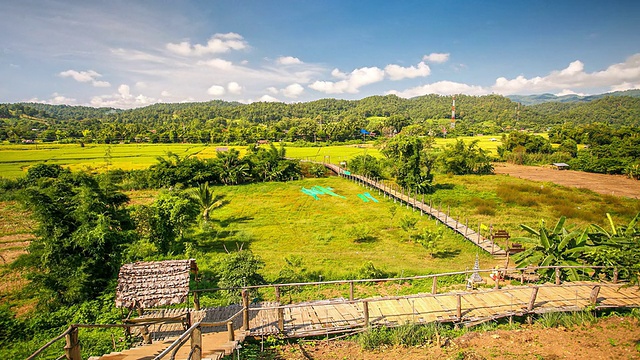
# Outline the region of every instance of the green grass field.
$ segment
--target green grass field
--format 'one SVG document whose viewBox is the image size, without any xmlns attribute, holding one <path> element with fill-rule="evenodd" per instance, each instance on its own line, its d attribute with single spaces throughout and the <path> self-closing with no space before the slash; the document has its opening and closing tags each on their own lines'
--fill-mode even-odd
<svg viewBox="0 0 640 360">
<path fill-rule="evenodd" d="M 169 151 L 182 156 L 192 155 L 202 158 L 211 158 L 216 156 L 216 149 L 220 147 L 234 148 L 239 150 L 242 156 L 246 151 L 246 146 L 207 145 L 195 144 L 87 144 L 83 147 L 77 144 L 61 144 L 15 145 L 1 144 L 0 149 L 0 176 L 8 178 L 16 178 L 24 175 L 30 166 L 40 163 L 58 164 L 74 170 L 85 170 L 93 172 L 99 172 L 115 168 L 128 170 L 133 169 L 143 169 L 155 164 L 158 156 L 165 156 Z M 358 155 L 369 155 L 382 158 L 380 151 L 370 143 L 356 145 L 342 145 L 315 147 L 301 147 L 287 146 L 287 156 L 300 159 L 329 162 L 336 164 L 350 159 Z M 480 136 L 478 137 L 461 137 L 466 142 L 480 140 L 479 146 L 495 154 L 500 141 L 496 136 L 497 141 L 491 141 L 492 136 Z M 453 143 L 456 139 L 436 139 L 436 146 L 438 147 Z"/>
<path fill-rule="evenodd" d="M 418 220 L 417 229 L 435 229 L 437 225 L 434 220 L 385 199 L 380 195 L 341 178 L 332 177 L 319 179 L 310 179 L 285 183 L 263 183 L 229 187 L 221 186 L 215 188 L 215 192 L 225 196 L 229 204 L 215 211 L 213 215 L 216 231 L 212 234 L 202 234 L 197 247 L 205 254 L 223 254 L 225 245 L 228 249 L 236 249 L 236 243 L 243 243 L 266 262 L 264 273 L 267 278 L 273 279 L 285 263 L 284 258 L 291 255 L 302 256 L 305 268 L 310 272 L 322 274 L 324 279 L 337 279 L 353 276 L 366 262 L 371 261 L 376 268 L 398 274 L 423 274 L 429 272 L 441 272 L 472 268 L 477 248 L 452 232 L 447 232 L 439 247 L 441 252 L 432 258 L 423 247 L 412 240 L 409 233 L 400 228 L 399 224 L 402 217 L 413 217 Z M 309 188 L 315 185 L 331 188 L 346 199 L 324 195 L 317 200 L 301 191 L 302 187 Z M 363 202 L 357 195 L 369 191 L 380 203 Z M 479 254 L 485 266 L 494 261 L 488 254 Z M 357 242 L 356 237 L 363 234 L 368 234 L 364 240 Z"/>
</svg>

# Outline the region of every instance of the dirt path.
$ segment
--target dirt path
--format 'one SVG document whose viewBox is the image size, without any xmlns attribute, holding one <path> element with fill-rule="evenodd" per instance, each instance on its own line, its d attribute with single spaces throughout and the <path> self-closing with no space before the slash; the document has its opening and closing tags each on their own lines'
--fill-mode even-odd
<svg viewBox="0 0 640 360">
<path fill-rule="evenodd" d="M 470 332 L 459 338 L 450 340 L 445 347 L 428 346 L 420 347 L 387 347 L 372 351 L 363 351 L 359 345 L 350 341 L 341 341 L 329 342 L 319 341 L 314 344 L 290 345 L 283 347 L 276 359 L 293 360 L 313 359 L 318 360 L 338 359 L 353 360 L 401 359 L 410 360 L 430 360 L 463 359 L 473 360 L 488 359 L 511 359 L 515 360 L 558 359 L 640 359 L 640 328 L 637 320 L 629 318 L 610 317 L 599 321 L 595 325 L 578 327 L 568 329 L 563 327 L 547 329 L 540 328 L 535 325 L 515 330 L 500 330 L 485 332 Z"/>
<path fill-rule="evenodd" d="M 568 170 L 561 171 L 546 167 L 517 165 L 508 163 L 494 163 L 495 171 L 496 174 L 505 174 L 516 177 L 530 180 L 550 182 L 569 187 L 585 188 L 598 193 L 640 199 L 640 181 L 630 179 L 621 175 L 610 175 L 590 173 Z"/>
</svg>

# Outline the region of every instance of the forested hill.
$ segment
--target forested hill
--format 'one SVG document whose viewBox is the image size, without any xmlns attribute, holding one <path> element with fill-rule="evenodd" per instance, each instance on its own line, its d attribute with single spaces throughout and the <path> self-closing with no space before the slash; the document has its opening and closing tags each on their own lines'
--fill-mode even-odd
<svg viewBox="0 0 640 360">
<path fill-rule="evenodd" d="M 619 91 L 602 94 L 592 95 L 582 95 L 572 94 L 559 96 L 557 95 L 547 93 L 534 95 L 508 95 L 507 97 L 512 100 L 520 103 L 524 105 L 532 105 L 550 102 L 575 103 L 576 102 L 588 102 L 610 96 L 621 96 L 640 97 L 640 89 L 635 89 L 633 90 Z"/>
<path fill-rule="evenodd" d="M 265 139 L 346 141 L 359 138 L 361 128 L 379 134 L 388 134 L 406 129 L 416 134 L 441 133 L 443 128 L 448 128 L 451 111 L 451 96 L 429 95 L 408 99 L 388 95 L 368 97 L 360 100 L 323 99 L 311 102 L 286 104 L 277 102 L 244 104 L 219 100 L 196 103 L 163 103 L 130 110 L 32 103 L 0 104 L 0 140 L 86 141 L 217 142 L 251 142 L 257 139 Z M 616 126 L 640 126 L 640 98 L 624 96 L 604 98 L 582 103 L 568 103 L 554 102 L 525 106 L 499 95 L 474 96 L 456 95 L 456 128 L 448 131 L 450 135 L 464 135 L 476 133 L 490 134 L 519 129 L 542 131 L 554 125 L 568 123 L 584 124 L 600 122 Z"/>
</svg>

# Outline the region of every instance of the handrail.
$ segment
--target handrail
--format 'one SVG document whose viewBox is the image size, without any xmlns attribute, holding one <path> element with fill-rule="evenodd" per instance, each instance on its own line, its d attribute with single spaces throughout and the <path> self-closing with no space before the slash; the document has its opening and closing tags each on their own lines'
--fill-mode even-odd
<svg viewBox="0 0 640 360">
<path fill-rule="evenodd" d="M 342 300 L 338 301 L 328 300 L 325 302 L 314 303 L 313 306 L 321 307 L 322 306 L 329 306 L 337 304 L 355 304 L 367 302 L 369 303 L 383 301 L 407 299 L 413 299 L 429 297 L 444 297 L 472 295 L 478 295 L 496 292 L 505 292 L 512 291 L 516 288 L 507 288 L 494 289 L 495 288 L 471 292 L 467 291 L 452 292 L 435 294 L 429 293 L 395 296 L 390 296 L 370 298 L 349 300 Z M 257 311 L 268 310 L 289 309 L 309 306 L 309 303 L 299 303 L 295 304 L 292 304 L 255 308 L 249 310 Z M 584 284 L 570 284 L 561 285 L 549 284 L 536 285 L 535 287 L 541 288 L 562 287 L 575 287 L 584 286 Z M 600 286 L 605 287 L 621 287 L 625 285 L 621 284 L 612 284 L 596 283 Z"/>
<path fill-rule="evenodd" d="M 69 326 L 65 331 L 56 337 L 51 340 L 40 348 L 27 358 L 27 360 L 33 360 L 38 355 L 50 346 L 67 335 L 72 332 L 74 328 L 73 326 Z"/>
<path fill-rule="evenodd" d="M 194 324 L 188 329 L 177 339 L 168 347 L 153 359 L 155 360 L 159 360 L 161 359 L 177 347 L 181 347 L 184 342 L 185 342 L 187 337 L 196 329 L 201 326 L 201 322 L 198 322 Z"/>
<path fill-rule="evenodd" d="M 579 265 L 565 266 L 555 265 L 553 266 L 529 266 L 521 268 L 508 268 L 469 270 L 444 273 L 411 276 L 407 277 L 368 279 L 336 280 L 309 282 L 287 283 L 282 283 L 255 285 L 240 287 L 217 288 L 195 289 L 189 291 L 194 293 L 201 292 L 227 290 L 257 289 L 261 288 L 278 287 L 305 286 L 320 285 L 357 283 L 376 282 L 384 282 L 427 279 L 431 278 L 467 274 L 471 274 L 475 272 L 493 272 L 491 271 L 508 272 L 533 271 L 541 269 L 553 269 L 557 268 L 564 269 L 577 268 L 592 269 L 617 268 L 621 269 L 625 267 L 607 266 L 599 266 Z"/>
<path fill-rule="evenodd" d="M 56 342 L 60 340 L 69 334 L 75 329 L 80 328 L 128 328 L 142 326 L 152 325 L 160 323 L 166 323 L 177 322 L 185 317 L 183 316 L 178 316 L 174 317 L 156 318 L 155 319 L 128 324 L 72 324 L 62 333 L 48 342 L 28 357 L 27 360 L 33 360 L 41 353 Z"/>
</svg>

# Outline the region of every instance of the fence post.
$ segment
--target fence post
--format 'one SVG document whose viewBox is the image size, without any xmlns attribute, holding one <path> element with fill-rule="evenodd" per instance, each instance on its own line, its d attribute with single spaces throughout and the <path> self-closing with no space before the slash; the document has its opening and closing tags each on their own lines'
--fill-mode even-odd
<svg viewBox="0 0 640 360">
<path fill-rule="evenodd" d="M 560 277 L 560 269 L 561 268 L 557 267 L 555 269 L 555 285 L 559 285 L 561 284 Z"/>
<path fill-rule="evenodd" d="M 199 311 L 200 309 L 199 294 L 196 290 L 195 292 L 193 292 L 194 310 Z"/>
<path fill-rule="evenodd" d="M 595 306 L 597 302 L 598 295 L 600 290 L 600 286 L 598 285 L 597 285 L 593 287 L 590 296 L 590 304 L 593 306 Z"/>
<path fill-rule="evenodd" d="M 363 301 L 363 307 L 364 319 L 365 327 L 369 327 L 370 323 L 369 322 L 369 312 L 368 301 Z"/>
<path fill-rule="evenodd" d="M 464 234 L 466 238 L 468 231 L 468 218 L 466 219 L 465 230 L 465 234 Z"/>
<path fill-rule="evenodd" d="M 494 288 L 497 289 L 499 289 L 500 272 L 496 271 L 495 284 Z"/>
<path fill-rule="evenodd" d="M 479 221 L 478 225 L 477 240 L 478 245 L 480 243 L 481 233 L 480 235 L 481 229 L 481 224 Z"/>
<path fill-rule="evenodd" d="M 196 360 L 201 360 L 202 354 L 202 330 L 200 326 L 197 326 L 193 331 L 190 337 L 191 353 L 191 359 Z"/>
<path fill-rule="evenodd" d="M 436 294 L 437 292 L 437 276 L 434 276 L 432 279 L 432 294 Z"/>
<path fill-rule="evenodd" d="M 249 331 L 249 294 L 248 290 L 244 289 L 243 289 L 241 295 L 242 293 L 243 313 L 243 330 L 248 331 Z"/>
<path fill-rule="evenodd" d="M 613 280 L 613 284 L 617 284 L 618 282 L 618 270 L 616 266 L 613 271 L 613 277 L 612 282 Z"/>
<path fill-rule="evenodd" d="M 532 311 L 534 307 L 537 295 L 539 289 L 537 286 L 532 288 L 532 293 L 529 302 L 527 306 L 527 311 L 528 313 L 532 312 Z"/>
<path fill-rule="evenodd" d="M 81 360 L 81 353 L 80 346 L 78 338 L 78 327 L 73 327 L 69 333 L 65 336 L 66 344 L 64 348 L 65 354 L 67 360 Z"/>
<path fill-rule="evenodd" d="M 276 302 L 280 303 L 280 287 L 278 286 L 274 286 L 275 296 L 275 298 Z"/>
<path fill-rule="evenodd" d="M 461 296 L 462 295 L 458 294 L 456 296 L 456 301 L 457 305 L 456 309 L 456 313 L 458 321 L 460 321 L 462 318 L 462 311 L 461 300 Z"/>
<path fill-rule="evenodd" d="M 284 331 L 284 308 L 280 307 L 279 307 L 277 312 L 278 314 L 278 328 L 281 333 L 285 332 Z"/>
<path fill-rule="evenodd" d="M 524 269 L 520 270 L 520 280 L 521 284 L 524 284 Z M 507 253 L 508 255 L 508 250 Z"/>
<path fill-rule="evenodd" d="M 350 284 L 349 300 L 352 301 L 354 300 L 354 285 L 353 281 L 350 281 L 349 286 Z"/>
</svg>

